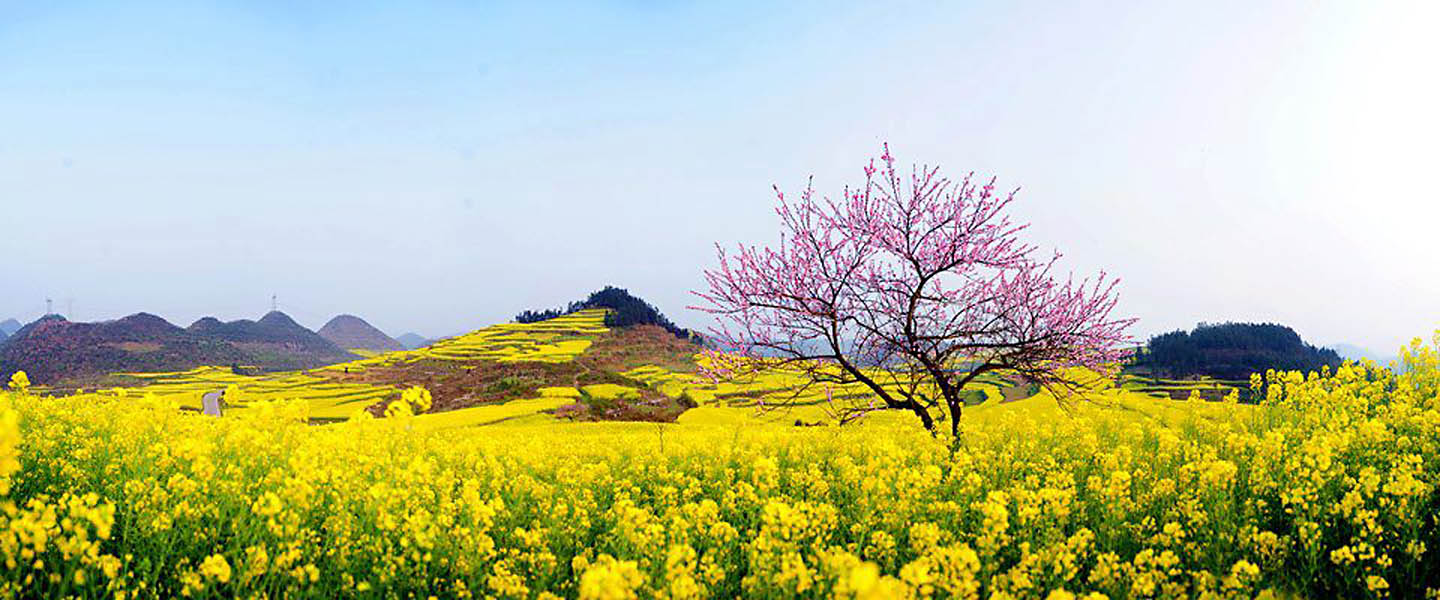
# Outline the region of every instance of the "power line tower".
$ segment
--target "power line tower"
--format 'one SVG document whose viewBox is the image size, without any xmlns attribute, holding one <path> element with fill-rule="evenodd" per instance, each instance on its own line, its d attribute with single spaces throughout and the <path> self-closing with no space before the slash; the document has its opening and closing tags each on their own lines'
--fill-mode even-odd
<svg viewBox="0 0 1440 600">
<path fill-rule="evenodd" d="M 46 304 L 46 308 L 45 313 L 46 316 L 53 314 L 53 300 L 47 297 L 45 300 Z"/>
<path fill-rule="evenodd" d="M 271 312 L 274 312 L 278 310 L 278 295 L 272 293 Z"/>
</svg>

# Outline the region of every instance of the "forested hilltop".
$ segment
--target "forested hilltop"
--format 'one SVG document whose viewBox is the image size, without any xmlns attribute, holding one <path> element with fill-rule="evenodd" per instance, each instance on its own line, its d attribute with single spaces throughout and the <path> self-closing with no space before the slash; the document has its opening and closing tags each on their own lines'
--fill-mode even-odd
<svg viewBox="0 0 1440 600">
<path fill-rule="evenodd" d="M 633 295 L 625 289 L 611 286 L 606 287 L 589 295 L 586 299 L 572 302 L 564 309 L 525 310 L 515 316 L 514 321 L 518 323 L 534 323 L 587 309 L 609 309 L 604 325 L 612 327 L 628 327 L 638 325 L 655 325 L 682 339 L 689 339 L 695 336 L 694 332 L 676 325 L 655 307 L 644 300 Z"/>
<path fill-rule="evenodd" d="M 1214 324 L 1202 323 L 1191 331 L 1178 330 L 1154 336 L 1135 356 L 1132 367 L 1167 377 L 1205 376 L 1229 380 L 1244 380 L 1254 373 L 1263 373 L 1268 370 L 1318 371 L 1325 366 L 1336 368 L 1344 361 L 1334 350 L 1308 344 L 1291 328 L 1279 324 L 1231 323 Z"/>
</svg>

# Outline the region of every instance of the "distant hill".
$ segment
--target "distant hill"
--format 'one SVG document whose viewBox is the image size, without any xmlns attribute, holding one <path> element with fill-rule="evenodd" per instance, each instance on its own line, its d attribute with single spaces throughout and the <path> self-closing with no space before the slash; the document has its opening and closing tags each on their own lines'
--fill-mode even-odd
<svg viewBox="0 0 1440 600">
<path fill-rule="evenodd" d="M 229 364 L 245 361 L 249 356 L 233 345 L 188 335 L 185 331 L 153 315 L 141 313 L 118 320 L 98 323 L 74 323 L 56 315 L 50 315 L 23 327 L 0 348 L 0 378 L 7 379 L 16 370 L 25 370 L 34 383 L 49 384 L 71 378 L 102 375 L 116 371 L 169 370 L 173 368 L 188 368 L 202 364 Z"/>
<path fill-rule="evenodd" d="M 1323 366 L 1337 367 L 1343 360 L 1334 350 L 1306 344 L 1292 328 L 1274 324 L 1232 323 L 1216 324 L 1202 323 L 1190 332 L 1181 330 L 1154 336 L 1137 355 L 1132 366 L 1146 369 L 1156 374 L 1172 377 L 1183 377 L 1200 375 L 1229 380 L 1245 380 L 1253 373 L 1263 373 L 1268 369 L 1283 370 L 1317 371 Z"/>
<path fill-rule="evenodd" d="M 408 332 L 395 338 L 401 344 L 407 349 L 412 350 L 429 345 L 434 341 L 412 332 Z"/>
<path fill-rule="evenodd" d="M 25 326 L 0 347 L 0 377 L 7 378 L 17 370 L 25 370 L 33 382 L 44 384 L 81 381 L 119 372 L 183 370 L 203 365 L 253 365 L 266 370 L 307 369 L 354 359 L 353 355 L 296 323 L 283 313 L 273 312 L 258 321 L 238 321 L 224 323 L 212 318 L 202 319 L 186 330 L 154 315 L 140 313 L 116 320 L 96 323 L 74 323 L 54 314 Z"/>
<path fill-rule="evenodd" d="M 1379 353 L 1366 348 L 1350 344 L 1341 343 L 1329 346 L 1344 359 L 1354 361 L 1359 361 L 1367 358 L 1383 366 L 1398 359 L 1398 355 L 1392 353 L 1390 354 Z"/>
<path fill-rule="evenodd" d="M 13 318 L 0 322 L 0 334 L 0 339 L 11 336 L 20 330 L 23 326 L 19 321 Z"/>
<path fill-rule="evenodd" d="M 355 359 L 353 355 L 298 323 L 282 312 L 272 311 L 257 321 L 242 320 L 221 322 L 213 318 L 202 319 L 191 325 L 188 331 L 201 337 L 229 342 L 254 355 L 257 361 L 252 363 L 267 369 L 306 369 Z"/>
<path fill-rule="evenodd" d="M 612 286 L 606 287 L 589 295 L 586 299 L 570 303 L 566 309 L 526 310 L 517 315 L 514 320 L 519 323 L 531 323 L 549 319 L 587 309 L 603 308 L 611 311 L 605 322 L 608 327 L 629 327 L 639 325 L 655 325 L 682 339 L 689 339 L 695 336 L 693 332 L 675 325 L 654 306 L 623 289 Z"/>
<path fill-rule="evenodd" d="M 344 349 L 360 349 L 381 352 L 397 351 L 406 349 L 402 343 L 388 336 L 359 317 L 347 314 L 334 317 L 319 330 L 317 334 Z"/>
</svg>

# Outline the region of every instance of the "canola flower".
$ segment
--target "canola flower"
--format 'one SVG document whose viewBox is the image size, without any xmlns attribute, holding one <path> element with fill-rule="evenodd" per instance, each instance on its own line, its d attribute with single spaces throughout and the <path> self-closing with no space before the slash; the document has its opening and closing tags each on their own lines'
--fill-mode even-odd
<svg viewBox="0 0 1440 600">
<path fill-rule="evenodd" d="M 676 424 L 530 422 L 510 428 L 422 429 L 422 394 L 411 391 L 393 416 L 318 426 L 308 424 L 308 404 L 261 401 L 220 420 L 182 411 L 167 399 L 96 395 L 44 398 L 21 392 L 0 393 L 0 597 L 144 597 L 827 598 L 1069 598 L 1434 597 L 1439 594 L 1440 353 L 1418 343 L 1405 350 L 1399 372 L 1350 364 L 1333 373 L 1267 373 L 1253 380 L 1260 405 L 1162 400 L 1111 389 L 1102 401 L 1061 411 L 1043 397 L 972 408 L 960 445 L 928 435 L 903 415 L 841 427 L 786 427 L 759 420 Z"/>
<path fill-rule="evenodd" d="M 31 384 L 26 373 L 23 371 L 18 371 L 12 375 L 9 384 L 10 389 L 22 394 L 27 391 Z"/>
</svg>

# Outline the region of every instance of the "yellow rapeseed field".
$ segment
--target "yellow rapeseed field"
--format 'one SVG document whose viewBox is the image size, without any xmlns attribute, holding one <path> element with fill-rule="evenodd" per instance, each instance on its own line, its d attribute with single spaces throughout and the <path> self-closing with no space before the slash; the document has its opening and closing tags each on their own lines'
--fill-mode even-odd
<svg viewBox="0 0 1440 600">
<path fill-rule="evenodd" d="M 1064 411 L 1046 394 L 1006 404 L 993 399 L 968 411 L 960 441 L 930 437 L 904 414 L 883 413 L 848 426 L 796 427 L 752 416 L 756 409 L 706 404 L 677 423 L 573 423 L 540 417 L 472 427 L 574 394 L 548 392 L 528 404 L 454 416 L 449 423 L 399 407 L 380 420 L 364 414 L 333 425 L 309 425 L 311 402 L 264 399 L 218 419 L 179 409 L 173 396 L 101 394 L 46 398 L 27 393 L 21 380 L 0 401 L 0 597 L 139 597 L 778 598 L 811 597 L 873 598 L 1436 597 L 1440 583 L 1437 531 L 1440 475 L 1440 364 L 1434 346 L 1408 349 L 1399 372 L 1354 364 L 1323 374 L 1273 373 L 1254 383 L 1263 400 L 1257 405 L 1172 401 L 1110 388 Z M 406 390 L 404 403 L 428 404 L 428 394 Z M 659 385 L 676 383 L 652 369 Z"/>
</svg>

